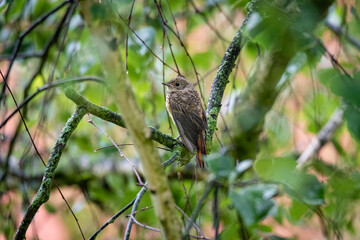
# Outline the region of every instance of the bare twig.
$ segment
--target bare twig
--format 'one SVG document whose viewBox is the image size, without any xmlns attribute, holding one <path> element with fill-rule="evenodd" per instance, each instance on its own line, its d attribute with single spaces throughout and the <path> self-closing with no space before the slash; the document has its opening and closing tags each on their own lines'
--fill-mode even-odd
<svg viewBox="0 0 360 240">
<path fill-rule="evenodd" d="M 183 240 L 186 239 L 189 234 L 189 232 L 199 213 L 204 204 L 205 200 L 208 196 L 213 187 L 214 183 L 214 182 L 212 179 L 207 185 L 202 196 L 201 197 L 194 210 L 192 213 L 191 218 L 186 226 L 185 231 L 183 235 Z"/>
<path fill-rule="evenodd" d="M 175 72 L 179 72 L 174 68 L 172 67 L 165 62 L 158 56 L 154 53 L 154 52 L 140 37 L 135 31 L 126 21 L 120 14 L 120 13 L 117 12 L 117 13 L 119 17 L 124 23 L 139 40 L 148 50 L 151 54 L 166 66 Z"/>
<path fill-rule="evenodd" d="M 178 40 L 185 52 L 191 63 L 197 80 L 197 84 L 199 87 L 200 96 L 205 104 L 205 98 L 201 89 L 200 84 L 199 74 L 195 66 L 194 62 L 187 49 L 179 34 L 178 29 L 176 33 L 168 24 L 167 21 L 161 12 L 161 5 L 159 5 L 155 0 L 155 3 L 158 9 L 159 15 L 161 19 L 163 27 L 164 34 L 166 34 L 168 38 L 168 35 L 166 29 L 167 28 L 171 31 Z M 176 21 L 173 17 L 173 21 L 175 22 L 175 27 L 176 25 Z M 170 9 L 170 4 L 169 7 Z"/>
<path fill-rule="evenodd" d="M 133 214 L 131 214 L 129 215 L 133 222 L 138 225 L 142 227 L 156 232 L 160 232 L 160 229 L 149 226 L 141 223 L 136 220 Z"/>
<path fill-rule="evenodd" d="M 213 210 L 213 227 L 215 231 L 215 240 L 219 240 L 219 211 L 218 207 L 219 203 L 218 196 L 219 198 L 219 193 L 218 193 L 219 188 L 218 184 L 215 184 L 214 189 L 214 193 Z"/>
<path fill-rule="evenodd" d="M 216 28 L 216 27 L 212 25 L 209 21 L 207 17 L 195 4 L 193 0 L 188 0 L 194 9 L 196 13 L 200 15 L 208 26 L 215 34 L 218 38 L 227 43 L 229 43 L 229 41 L 224 38 Z"/>
<path fill-rule="evenodd" d="M 297 168 L 300 168 L 314 156 L 321 148 L 323 146 L 330 140 L 335 132 L 339 127 L 342 123 L 342 120 L 344 112 L 344 106 L 343 108 L 337 109 L 332 115 L 328 121 L 325 125 L 316 136 L 312 139 L 310 143 L 305 150 L 300 156 L 297 161 Z"/>
<path fill-rule="evenodd" d="M 98 234 L 110 224 L 114 222 L 118 217 L 133 205 L 136 199 L 137 198 L 135 198 L 122 209 L 118 212 L 112 217 L 103 225 L 88 239 L 91 240 L 95 240 Z"/>
<path fill-rule="evenodd" d="M 196 230 L 198 232 L 202 235 L 198 237 L 201 237 L 199 238 L 205 239 L 209 239 L 205 237 L 199 226 L 196 226 L 198 225 L 194 222 L 193 221 L 193 226 Z M 180 207 L 176 205 L 177 206 L 175 206 L 178 211 L 189 221 L 191 221 L 191 219 Z"/>
<path fill-rule="evenodd" d="M 128 61 L 127 63 L 128 56 L 128 37 L 129 29 L 127 29 L 126 34 L 125 51 L 126 51 L 125 58 L 125 65 L 126 73 L 128 73 Z M 135 2 L 135 0 L 133 0 L 130 11 L 128 18 L 128 26 L 130 26 L 131 19 L 134 6 Z"/>
<path fill-rule="evenodd" d="M 329 21 L 326 21 L 325 23 L 327 27 L 332 30 L 335 34 L 339 36 L 343 36 L 346 40 L 356 48 L 359 50 L 360 50 L 360 41 L 351 35 L 345 30 L 340 26 L 338 26 L 334 24 Z"/>
<path fill-rule="evenodd" d="M 4 78 L 4 82 L 7 82 L 12 66 L 17 56 L 19 50 L 21 46 L 22 42 L 26 35 L 27 35 L 33 30 L 40 24 L 44 22 L 47 18 L 56 12 L 64 6 L 70 2 L 70 0 L 67 0 L 61 3 L 53 9 L 45 13 L 34 21 L 27 29 L 20 34 L 16 42 L 11 56 L 10 63 L 8 67 L 8 69 Z M 4 84 L 0 95 L 0 103 L 4 96 L 6 87 Z"/>
<path fill-rule="evenodd" d="M 97 151 L 105 149 L 114 147 L 112 144 L 111 146 L 107 146 L 95 149 L 94 151 L 93 149 L 93 152 L 97 152 Z M 118 147 L 123 146 L 134 146 L 134 144 L 117 144 Z M 172 151 L 172 150 L 168 148 L 158 147 L 156 148 L 167 151 Z"/>
<path fill-rule="evenodd" d="M 112 142 L 113 146 L 115 146 L 118 151 L 120 155 L 126 159 L 133 170 L 137 178 L 140 185 L 144 185 L 139 174 L 138 173 L 135 166 L 131 161 L 118 146 L 110 136 L 103 130 L 96 125 L 92 120 L 90 115 L 88 113 L 89 118 L 88 122 L 94 126 L 97 129 L 101 132 Z"/>
<path fill-rule="evenodd" d="M 70 83 L 80 82 L 87 81 L 93 81 L 101 83 L 105 83 L 105 81 L 101 78 L 94 76 L 84 76 L 86 77 L 82 77 L 70 79 L 64 79 L 53 82 L 48 83 L 37 89 L 33 94 L 28 96 L 23 102 L 19 104 L 17 108 L 0 124 L 0 129 L 18 112 L 21 108 L 29 102 L 36 96 L 40 93 L 46 90 L 64 85 Z"/>
<path fill-rule="evenodd" d="M 138 193 L 134 202 L 133 207 L 131 213 L 132 215 L 136 211 L 139 204 L 142 198 L 147 190 L 146 183 L 145 184 L 145 185 Z M 128 240 L 130 236 L 131 228 L 134 221 L 134 219 L 130 218 L 124 235 L 124 240 Z"/>
<path fill-rule="evenodd" d="M 134 200 L 133 200 L 125 207 L 116 214 L 110 219 L 99 229 L 93 234 L 89 240 L 95 240 L 96 236 L 104 229 L 110 224 L 114 222 L 119 216 L 129 208 L 136 202 L 136 205 L 133 206 L 132 211 L 133 215 L 137 210 L 137 206 L 138 207 L 140 201 L 145 193 L 147 189 L 146 186 L 146 182 L 145 184 L 142 188 L 138 193 Z M 179 158 L 179 154 L 178 153 L 174 153 L 172 157 L 168 160 L 162 163 L 162 164 L 165 168 L 175 162 Z M 130 219 L 128 223 L 127 229 L 131 229 L 131 225 L 133 224 L 133 221 Z M 127 233 L 130 234 L 130 233 L 131 232 Z"/>
</svg>

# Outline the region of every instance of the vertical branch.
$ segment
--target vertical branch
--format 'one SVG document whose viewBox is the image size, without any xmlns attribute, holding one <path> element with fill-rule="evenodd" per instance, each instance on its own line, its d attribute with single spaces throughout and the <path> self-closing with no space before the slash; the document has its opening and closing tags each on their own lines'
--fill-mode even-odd
<svg viewBox="0 0 360 240">
<path fill-rule="evenodd" d="M 143 186 L 141 190 L 138 193 L 134 202 L 133 207 L 131 213 L 132 216 L 136 211 L 138 206 L 143 196 L 146 192 L 147 191 L 147 187 L 145 186 Z M 131 229 L 134 221 L 133 218 L 130 218 L 125 232 L 124 240 L 128 240 L 130 236 Z M 146 182 L 145 185 L 147 184 Z"/>
<path fill-rule="evenodd" d="M 218 201 L 219 189 L 219 185 L 215 183 L 214 190 L 213 210 L 213 227 L 215 231 L 215 240 L 219 240 L 219 211 L 218 207 L 219 202 Z"/>
<path fill-rule="evenodd" d="M 50 196 L 51 187 L 57 166 L 59 162 L 61 156 L 71 135 L 78 125 L 83 116 L 87 113 L 84 107 L 77 107 L 76 109 L 65 125 L 54 146 L 48 161 L 46 165 L 45 172 L 39 189 L 37 193 L 28 208 L 15 235 L 15 240 L 20 240 L 25 239 L 25 235 L 28 228 L 35 215 L 43 203 L 47 202 Z"/>
<path fill-rule="evenodd" d="M 95 0 L 80 3 L 82 15 L 90 31 L 93 42 L 97 49 L 105 74 L 111 85 L 116 91 L 115 99 L 122 112 L 127 128 L 136 148 L 143 166 L 145 176 L 148 182 L 148 186 L 157 216 L 161 225 L 161 234 L 164 239 L 181 239 L 180 225 L 174 202 L 160 157 L 151 139 L 151 131 L 145 124 L 145 120 L 142 112 L 137 102 L 127 74 L 124 72 L 123 63 L 117 47 L 112 44 L 114 37 L 106 26 L 113 17 L 110 10 Z M 93 16 L 91 9 L 95 7 L 100 9 L 106 13 L 107 19 L 106 25 L 101 16 Z"/>
<path fill-rule="evenodd" d="M 226 51 L 222 60 L 220 66 L 213 82 L 213 83 L 207 107 L 207 119 L 209 127 L 206 136 L 208 146 L 212 144 L 213 135 L 216 129 L 217 125 L 217 120 L 221 107 L 222 98 L 225 90 L 225 88 L 228 82 L 228 78 L 232 70 L 235 65 L 236 60 L 245 41 L 243 40 L 242 33 L 242 29 L 247 21 L 246 18 L 241 28 L 238 30 Z M 207 149 L 211 149 L 209 146 Z"/>
<path fill-rule="evenodd" d="M 200 199 L 193 212 L 192 213 L 191 218 L 187 225 L 186 226 L 185 231 L 183 236 L 183 240 L 187 238 L 191 228 L 192 228 L 193 224 L 195 221 L 206 199 L 210 193 L 214 185 L 214 181 L 210 181 L 206 187 L 203 194 Z"/>
</svg>

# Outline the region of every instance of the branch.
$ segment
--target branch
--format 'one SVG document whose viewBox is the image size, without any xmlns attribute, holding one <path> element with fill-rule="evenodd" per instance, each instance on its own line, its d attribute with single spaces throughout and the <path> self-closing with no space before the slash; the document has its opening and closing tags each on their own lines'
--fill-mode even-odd
<svg viewBox="0 0 360 240">
<path fill-rule="evenodd" d="M 15 239 L 20 240 L 25 239 L 25 235 L 28 228 L 35 215 L 43 203 L 47 202 L 50 196 L 51 187 L 57 166 L 59 162 L 61 156 L 71 135 L 76 128 L 82 118 L 86 113 L 85 108 L 80 106 L 76 108 L 76 109 L 65 125 L 54 146 L 48 161 L 46 165 L 45 171 L 40 188 L 29 206 L 23 218 L 19 227 L 16 232 Z"/>
<path fill-rule="evenodd" d="M 213 135 L 217 127 L 217 120 L 222 104 L 221 104 L 226 85 L 227 85 L 229 76 L 231 73 L 240 52 L 245 42 L 242 35 L 242 30 L 246 24 L 248 18 L 246 18 L 243 23 L 239 30 L 238 30 L 226 51 L 220 65 L 212 85 L 210 96 L 208 101 L 207 110 L 207 119 L 209 128 L 206 134 L 207 146 L 211 146 Z M 208 147 L 209 151 L 212 148 Z"/>
<path fill-rule="evenodd" d="M 351 35 L 345 30 L 340 26 L 336 25 L 332 23 L 329 20 L 325 22 L 326 26 L 335 33 L 335 34 L 339 36 L 343 36 L 346 40 L 356 48 L 359 50 L 360 50 L 360 41 L 356 39 L 356 38 Z"/>
<path fill-rule="evenodd" d="M 154 205 L 155 212 L 160 222 L 162 238 L 176 240 L 181 238 L 180 224 L 175 207 L 175 203 L 167 179 L 164 168 L 161 164 L 161 160 L 159 154 L 152 141 L 152 134 L 150 129 L 145 124 L 145 120 L 142 112 L 137 102 L 127 74 L 125 73 L 120 53 L 116 45 L 110 44 L 115 37 L 108 30 L 107 26 L 109 22 L 114 17 L 105 4 L 100 4 L 95 0 L 80 3 L 82 15 L 89 30 L 94 44 L 95 45 L 106 76 L 112 86 L 117 92 L 114 97 L 123 114 L 123 118 L 140 158 L 145 176 L 149 185 L 151 195 L 151 199 Z M 102 9 L 108 17 L 106 22 L 101 17 L 93 15 L 91 10 L 95 7 Z M 116 36 L 121 36 L 121 33 L 117 33 Z"/>
<path fill-rule="evenodd" d="M 95 232 L 89 239 L 90 240 L 95 240 L 98 234 L 110 224 L 114 222 L 118 217 L 133 205 L 136 199 L 134 199 L 129 203 L 122 209 L 112 217 L 111 217 L 109 221 L 108 221 Z"/>
<path fill-rule="evenodd" d="M 336 110 L 325 125 L 320 131 L 317 135 L 317 136 L 312 139 L 310 143 L 305 150 L 298 159 L 297 162 L 297 168 L 300 168 L 317 153 L 321 148 L 323 146 L 330 140 L 335 132 L 340 126 L 342 124 L 342 120 L 344 112 L 344 107 Z"/>
<path fill-rule="evenodd" d="M 146 181 L 145 186 L 142 187 L 142 188 L 138 193 L 135 199 L 133 209 L 132 207 L 131 215 L 133 215 L 136 211 L 139 204 L 142 198 L 147 190 L 147 186 L 146 188 L 147 183 Z M 132 226 L 134 219 L 132 218 L 130 218 L 125 232 L 124 239 L 124 240 L 128 240 L 129 239 Z"/>
<path fill-rule="evenodd" d="M 111 111 L 104 107 L 102 107 L 92 103 L 78 93 L 71 87 L 67 87 L 65 90 L 65 95 L 72 101 L 76 104 L 85 108 L 87 112 L 104 120 L 115 124 L 121 127 L 126 128 L 126 126 L 122 115 Z M 152 127 L 148 127 L 151 133 L 151 139 L 169 148 L 174 149 L 175 146 L 182 146 L 180 142 L 173 138 L 169 135 L 161 132 Z"/>
<path fill-rule="evenodd" d="M 70 83 L 74 82 L 93 81 L 101 83 L 105 83 L 104 80 L 98 77 L 94 76 L 89 76 L 87 77 L 82 77 L 71 79 L 64 79 L 53 82 L 48 83 L 37 89 L 33 94 L 28 96 L 23 102 L 19 104 L 15 110 L 0 124 L 0 129 L 16 114 L 19 110 L 36 96 L 40 93 L 44 91 L 52 88 L 57 87 Z"/>
<path fill-rule="evenodd" d="M 5 77 L 4 81 L 7 82 L 12 66 L 16 58 L 24 37 L 37 27 L 37 26 L 43 22 L 50 16 L 56 12 L 71 1 L 67 0 L 61 3 L 53 9 L 45 13 L 38 18 L 33 22 L 31 24 L 27 29 L 20 34 L 15 44 L 15 46 L 11 55 L 10 60 L 11 58 L 10 63 L 7 71 Z M 0 98 L 0 103 L 3 98 L 5 93 L 5 85 L 4 85 L 1 91 Z"/>
<path fill-rule="evenodd" d="M 195 221 L 201 209 L 204 204 L 205 199 L 207 198 L 210 193 L 211 190 L 214 185 L 214 181 L 212 179 L 207 185 L 205 190 L 198 203 L 193 211 L 191 215 L 191 219 L 188 222 L 186 226 L 185 231 L 183 235 L 183 240 L 187 238 L 189 234 L 189 232 Z"/>
<path fill-rule="evenodd" d="M 140 190 L 135 198 L 125 207 L 116 214 L 110 219 L 99 229 L 88 239 L 91 240 L 95 240 L 96 236 L 104 229 L 110 224 L 114 222 L 116 218 L 117 218 L 124 212 L 134 204 L 136 200 L 137 201 L 140 202 L 140 201 L 147 190 L 146 184 L 145 182 L 145 186 L 143 186 L 141 190 Z M 175 152 L 172 157 L 168 160 L 162 163 L 162 164 L 164 167 L 165 168 L 173 163 L 177 161 L 180 155 L 175 151 L 173 152 Z M 132 226 L 133 222 L 131 218 L 128 223 L 127 228 L 131 229 L 131 224 Z M 139 204 L 137 204 L 133 206 L 132 212 L 135 213 L 137 209 L 138 205 Z"/>
<path fill-rule="evenodd" d="M 281 16 L 274 13 L 278 13 L 276 5 L 270 4 L 266 1 L 253 1 L 250 7 L 255 10 L 260 9 L 256 14 L 264 14 L 259 18 L 266 17 L 271 21 L 280 17 L 290 23 L 278 37 L 279 41 L 275 42 L 274 45 L 265 49 L 259 58 L 254 70 L 248 80 L 246 89 L 237 98 L 235 104 L 236 108 L 234 112 L 231 129 L 234 134 L 233 138 L 235 145 L 234 154 L 237 160 L 248 159 L 255 159 L 258 149 L 259 141 L 259 137 L 262 131 L 266 115 L 276 101 L 277 97 L 281 90 L 278 86 L 291 59 L 301 50 L 302 42 L 300 42 L 302 35 L 301 31 L 308 33 L 312 31 L 325 15 L 328 8 L 331 4 L 333 0 L 329 0 L 321 4 L 320 1 L 304 1 L 314 5 L 312 6 L 317 9 L 312 20 L 313 24 L 309 25 L 305 30 L 298 23 L 304 15 L 309 14 L 307 4 L 303 5 L 299 5 L 305 9 L 296 9 L 290 8 L 283 12 Z M 261 10 L 270 8 L 274 9 L 272 14 Z M 299 37 L 293 33 L 294 29 L 300 29 L 298 31 Z"/>
</svg>

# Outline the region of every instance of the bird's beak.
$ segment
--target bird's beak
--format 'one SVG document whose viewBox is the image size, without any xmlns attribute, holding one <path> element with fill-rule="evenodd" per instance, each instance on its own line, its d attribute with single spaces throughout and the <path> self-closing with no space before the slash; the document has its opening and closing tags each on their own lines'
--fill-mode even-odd
<svg viewBox="0 0 360 240">
<path fill-rule="evenodd" d="M 166 82 L 161 83 L 166 86 L 169 86 L 169 84 L 170 83 Z"/>
</svg>

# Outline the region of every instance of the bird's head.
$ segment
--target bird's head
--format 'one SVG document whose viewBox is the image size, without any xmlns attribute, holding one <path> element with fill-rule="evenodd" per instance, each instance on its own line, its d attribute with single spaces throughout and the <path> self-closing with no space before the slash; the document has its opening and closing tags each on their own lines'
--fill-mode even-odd
<svg viewBox="0 0 360 240">
<path fill-rule="evenodd" d="M 168 87 L 168 91 L 180 91 L 184 89 L 191 88 L 191 89 L 194 88 L 191 82 L 185 78 L 180 76 L 177 77 L 172 79 L 168 82 L 161 83 L 164 85 Z"/>
</svg>

